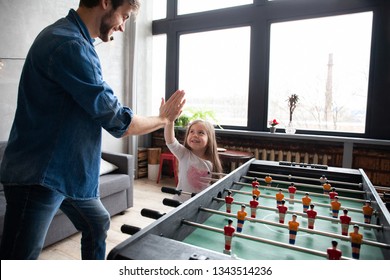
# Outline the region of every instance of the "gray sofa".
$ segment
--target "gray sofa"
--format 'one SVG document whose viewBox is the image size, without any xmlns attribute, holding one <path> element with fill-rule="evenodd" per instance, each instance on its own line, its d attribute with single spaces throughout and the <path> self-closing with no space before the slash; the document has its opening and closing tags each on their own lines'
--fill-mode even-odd
<svg viewBox="0 0 390 280">
<path fill-rule="evenodd" d="M 102 158 L 118 167 L 115 171 L 100 176 L 100 192 L 101 200 L 111 216 L 122 213 L 127 209 L 133 206 L 134 166 L 134 157 L 131 155 L 116 153 L 102 152 Z M 45 240 L 45 247 L 55 243 L 77 232 L 76 229 L 64 213 L 59 210 L 52 222 Z M 0 241 L 2 237 L 4 218 L 6 205 L 5 200 L 3 187 L 0 182 Z M 0 140 L 0 163 L 1 163 L 6 145 L 6 142 Z"/>
</svg>

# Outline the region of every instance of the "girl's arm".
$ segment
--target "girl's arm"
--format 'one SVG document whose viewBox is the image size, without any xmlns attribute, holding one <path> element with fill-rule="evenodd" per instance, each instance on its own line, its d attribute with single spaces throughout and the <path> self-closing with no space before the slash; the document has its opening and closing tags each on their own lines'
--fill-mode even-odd
<svg viewBox="0 0 390 280">
<path fill-rule="evenodd" d="M 166 144 L 171 144 L 176 140 L 174 130 L 174 123 L 172 120 L 165 125 L 164 132 L 164 136 Z"/>
</svg>

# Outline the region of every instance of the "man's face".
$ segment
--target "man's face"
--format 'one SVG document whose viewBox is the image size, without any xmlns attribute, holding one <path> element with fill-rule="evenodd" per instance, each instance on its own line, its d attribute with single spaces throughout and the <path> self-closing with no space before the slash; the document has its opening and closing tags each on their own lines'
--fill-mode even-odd
<svg viewBox="0 0 390 280">
<path fill-rule="evenodd" d="M 103 15 L 102 20 L 100 26 L 100 33 L 99 37 L 102 41 L 107 42 L 109 41 L 112 34 L 117 31 L 123 32 L 125 29 L 125 25 L 126 21 L 130 18 L 132 10 L 131 6 L 126 0 L 123 5 L 119 7 L 115 10 L 113 10 L 111 4 L 108 8 L 107 12 Z"/>
</svg>

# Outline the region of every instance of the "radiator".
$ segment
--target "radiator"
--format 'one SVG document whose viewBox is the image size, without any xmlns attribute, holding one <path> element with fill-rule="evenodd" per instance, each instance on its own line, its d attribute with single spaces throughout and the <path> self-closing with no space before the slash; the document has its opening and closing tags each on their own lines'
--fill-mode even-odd
<svg viewBox="0 0 390 280">
<path fill-rule="evenodd" d="M 317 164 L 328 165 L 328 160 L 330 160 L 331 156 L 326 154 L 310 153 L 302 151 L 301 152 L 285 150 L 263 149 L 257 148 L 253 149 L 249 148 L 233 146 L 225 146 L 226 149 L 231 150 L 238 150 L 252 152 L 256 159 L 272 161 L 283 161 L 300 163 Z"/>
</svg>

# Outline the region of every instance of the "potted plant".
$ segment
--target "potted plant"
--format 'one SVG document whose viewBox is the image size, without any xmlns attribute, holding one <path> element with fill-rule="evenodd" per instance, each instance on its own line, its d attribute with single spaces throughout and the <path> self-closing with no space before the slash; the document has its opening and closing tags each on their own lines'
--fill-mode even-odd
<svg viewBox="0 0 390 280">
<path fill-rule="evenodd" d="M 269 122 L 270 127 L 271 125 L 270 129 L 270 132 L 273 133 L 275 133 L 276 129 L 276 125 L 280 124 L 279 123 L 276 119 L 271 120 Z"/>
<path fill-rule="evenodd" d="M 195 120 L 200 119 L 210 121 L 215 123 L 217 124 L 215 124 L 218 128 L 223 129 L 219 124 L 215 116 L 213 111 L 193 110 L 189 109 L 179 117 L 175 122 L 175 126 L 177 127 L 181 127 L 185 128 L 189 123 Z"/>
<path fill-rule="evenodd" d="M 294 94 L 290 95 L 287 100 L 289 109 L 289 122 L 285 130 L 287 134 L 294 134 L 296 131 L 292 121 L 293 113 L 295 110 L 299 99 L 298 95 Z"/>
</svg>

